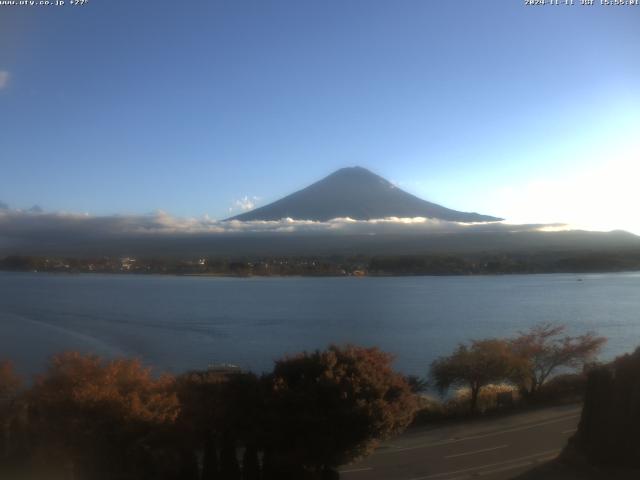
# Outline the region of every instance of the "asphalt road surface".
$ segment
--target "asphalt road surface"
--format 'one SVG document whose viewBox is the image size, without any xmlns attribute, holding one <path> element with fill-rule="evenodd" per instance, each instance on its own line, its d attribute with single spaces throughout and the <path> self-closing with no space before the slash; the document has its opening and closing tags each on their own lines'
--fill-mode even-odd
<svg viewBox="0 0 640 480">
<path fill-rule="evenodd" d="M 510 479 L 557 456 L 575 430 L 579 420 L 580 406 L 565 406 L 512 415 L 495 419 L 485 419 L 436 428 L 412 430 L 383 445 L 370 456 L 359 462 L 340 468 L 341 478 L 348 480 L 460 480 L 481 478 L 489 480 Z"/>
</svg>

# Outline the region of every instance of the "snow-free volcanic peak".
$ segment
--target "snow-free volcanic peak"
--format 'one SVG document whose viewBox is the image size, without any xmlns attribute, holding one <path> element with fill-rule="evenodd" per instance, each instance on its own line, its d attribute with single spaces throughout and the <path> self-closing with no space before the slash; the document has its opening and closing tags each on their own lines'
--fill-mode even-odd
<svg viewBox="0 0 640 480">
<path fill-rule="evenodd" d="M 236 216 L 229 220 L 253 221 L 258 220 L 279 220 L 285 218 L 301 220 L 326 221 L 341 217 L 347 217 L 358 220 L 367 220 L 394 217 L 424 217 L 457 222 L 487 222 L 503 220 L 496 217 L 474 213 L 456 211 L 419 198 L 397 187 L 385 179 L 362 167 L 349 167 L 338 170 L 321 180 L 305 188 L 267 205 Z"/>
</svg>

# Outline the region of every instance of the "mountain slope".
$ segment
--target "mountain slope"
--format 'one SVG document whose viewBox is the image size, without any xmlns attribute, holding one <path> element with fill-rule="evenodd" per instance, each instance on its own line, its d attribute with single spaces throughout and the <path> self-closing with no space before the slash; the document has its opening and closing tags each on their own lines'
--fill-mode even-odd
<svg viewBox="0 0 640 480">
<path fill-rule="evenodd" d="M 392 183 L 362 167 L 351 167 L 341 169 L 305 188 L 270 204 L 236 216 L 229 219 L 242 221 L 261 220 L 278 220 L 285 218 L 304 220 L 325 221 L 340 217 L 348 217 L 359 220 L 365 220 L 392 217 L 423 217 L 460 222 L 477 222 L 498 221 L 502 219 L 476 213 L 460 212 L 423 200 L 396 187 Z"/>
</svg>

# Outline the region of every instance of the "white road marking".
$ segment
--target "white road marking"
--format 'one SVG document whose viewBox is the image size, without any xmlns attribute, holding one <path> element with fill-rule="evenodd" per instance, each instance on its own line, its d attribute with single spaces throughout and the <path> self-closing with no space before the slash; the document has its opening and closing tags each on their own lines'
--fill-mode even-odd
<svg viewBox="0 0 640 480">
<path fill-rule="evenodd" d="M 443 457 L 446 459 L 454 458 L 464 456 L 472 455 L 496 450 L 508 447 L 508 445 L 501 445 L 499 446 L 468 452 L 450 455 Z"/>
<path fill-rule="evenodd" d="M 400 452 L 445 445 L 467 441 L 480 439 L 535 428 L 576 418 L 580 416 L 580 414 L 575 414 L 543 422 L 491 432 L 486 434 L 481 434 L 460 438 L 450 439 L 426 443 L 413 446 L 394 449 L 390 449 L 381 451 L 379 450 L 374 453 L 374 455 L 380 455 Z"/>
<path fill-rule="evenodd" d="M 538 458 L 534 460 L 507 466 L 484 471 L 480 472 L 475 472 L 467 474 L 462 476 L 454 477 L 445 480 L 467 480 L 475 478 L 502 472 L 512 470 L 528 467 L 532 465 L 540 462 L 552 460 L 556 455 L 551 456 Z"/>
<path fill-rule="evenodd" d="M 536 459 L 513 465 L 509 465 L 504 467 L 497 468 L 480 472 L 478 472 L 477 476 L 483 476 L 510 470 L 528 467 L 533 464 L 548 461 L 556 458 L 557 454 L 548 456 L 537 458 Z"/>
<path fill-rule="evenodd" d="M 482 472 L 478 472 L 479 470 L 488 469 L 492 467 L 501 467 L 506 470 L 526 466 L 532 463 L 531 461 L 517 464 L 517 466 L 507 464 L 514 464 L 514 462 L 521 462 L 525 460 L 531 460 L 537 457 L 549 457 L 548 460 L 556 456 L 561 450 L 549 450 L 551 451 L 546 451 L 505 461 L 492 463 L 474 467 L 453 471 L 440 473 L 419 477 L 412 478 L 409 480 L 425 480 L 472 472 L 477 472 L 478 475 L 486 475 L 492 471 Z M 468 478 L 466 477 L 455 477 L 458 478 Z"/>
<path fill-rule="evenodd" d="M 372 470 L 372 467 L 364 467 L 362 468 L 351 469 L 345 470 L 340 470 L 339 473 L 342 474 L 353 473 Z"/>
</svg>

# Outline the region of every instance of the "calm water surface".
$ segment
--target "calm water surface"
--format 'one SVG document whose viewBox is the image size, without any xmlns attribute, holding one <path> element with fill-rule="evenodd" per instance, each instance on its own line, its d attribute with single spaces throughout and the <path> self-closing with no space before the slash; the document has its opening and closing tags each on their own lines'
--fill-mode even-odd
<svg viewBox="0 0 640 480">
<path fill-rule="evenodd" d="M 424 375 L 430 362 L 437 356 L 449 353 L 459 341 L 494 336 L 509 336 L 540 321 L 563 322 L 574 335 L 592 330 L 610 338 L 601 358 L 610 358 L 640 345 L 640 273 L 576 275 L 568 274 L 511 276 L 373 278 L 229 278 L 120 275 L 9 273 L 0 272 L 0 358 L 12 358 L 23 373 L 32 373 L 42 368 L 49 354 L 68 349 L 94 352 L 107 356 L 137 356 L 158 367 L 176 372 L 222 362 L 233 363 L 258 371 L 270 370 L 273 360 L 287 353 L 323 347 L 332 342 L 376 345 L 397 355 L 396 366 L 404 372 Z"/>
</svg>

